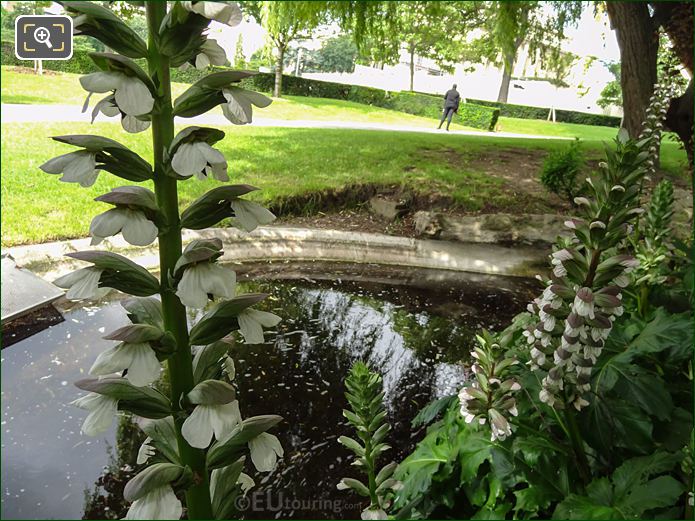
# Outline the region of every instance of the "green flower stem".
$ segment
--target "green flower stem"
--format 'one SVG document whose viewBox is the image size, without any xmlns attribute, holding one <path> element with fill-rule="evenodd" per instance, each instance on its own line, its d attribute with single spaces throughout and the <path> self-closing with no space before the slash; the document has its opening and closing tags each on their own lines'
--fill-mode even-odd
<svg viewBox="0 0 695 521">
<path fill-rule="evenodd" d="M 155 177 L 154 181 L 157 204 L 167 220 L 167 227 L 159 237 L 162 309 L 165 329 L 173 335 L 176 341 L 177 350 L 167 363 L 171 389 L 171 400 L 175 410 L 180 410 L 180 398 L 188 393 L 194 386 L 191 351 L 189 344 L 186 310 L 176 295 L 168 279 L 182 251 L 178 206 L 177 180 L 165 174 L 165 154 L 174 136 L 174 126 L 169 65 L 169 59 L 158 52 L 157 37 L 159 28 L 166 13 L 166 2 L 147 2 L 146 8 L 149 37 L 149 51 L 148 62 L 149 72 L 157 89 L 156 104 L 152 116 L 152 127 Z M 175 414 L 178 448 L 182 463 L 192 469 L 195 483 L 185 492 L 189 519 L 209 519 L 213 518 L 204 450 L 190 447 L 181 434 L 181 428 L 184 418 Z"/>
<path fill-rule="evenodd" d="M 371 506 L 375 506 L 380 507 L 378 497 L 376 493 L 376 487 L 375 464 L 372 452 L 371 440 L 371 436 L 367 434 L 364 439 L 365 447 L 365 459 L 367 464 L 366 467 L 368 478 L 368 484 Z"/>
<path fill-rule="evenodd" d="M 566 425 L 569 431 L 570 439 L 577 463 L 578 471 L 584 485 L 588 484 L 591 480 L 591 473 L 588 460 L 585 451 L 584 452 L 583 440 L 578 427 L 574 413 L 567 405 L 564 410 L 564 414 L 566 419 Z"/>
</svg>

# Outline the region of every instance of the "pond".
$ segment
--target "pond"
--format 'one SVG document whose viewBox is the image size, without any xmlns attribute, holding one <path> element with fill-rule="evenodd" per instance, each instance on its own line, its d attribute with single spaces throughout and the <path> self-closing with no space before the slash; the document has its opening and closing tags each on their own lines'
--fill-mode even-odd
<svg viewBox="0 0 695 521">
<path fill-rule="evenodd" d="M 238 274 L 240 281 L 252 274 L 254 283 L 242 283 L 240 291 L 263 291 L 273 295 L 264 308 L 285 318 L 275 330 L 267 332 L 265 345 L 236 344 L 234 354 L 237 370 L 236 382 L 243 417 L 274 413 L 285 417 L 275 432 L 283 444 L 286 455 L 273 473 L 255 476 L 257 486 L 246 507 L 246 518 L 358 518 L 363 506 L 357 497 L 335 488 L 341 476 L 356 476 L 349 452 L 336 442 L 338 436 L 350 433 L 343 416 L 343 379 L 354 360 L 361 359 L 383 374 L 386 406 L 393 429 L 388 459 L 400 460 L 423 434 L 409 427 L 417 411 L 431 400 L 456 393 L 466 376 L 465 363 L 476 331 L 481 328 L 500 329 L 525 306 L 538 286 L 533 280 L 411 269 L 401 270 L 376 266 L 333 264 L 329 270 L 317 265 L 261 267 Z M 118 518 L 125 514 L 119 496 L 124 484 L 133 474 L 134 459 L 143 436 L 125 415 L 103 436 L 92 438 L 80 434 L 83 412 L 68 405 L 80 393 L 71 383 L 85 376 L 97 354 L 114 343 L 100 338 L 128 321 L 117 299 L 91 307 L 75 306 L 62 309 L 65 321 L 2 350 L 2 483 L 2 518 L 82 518 Z"/>
</svg>

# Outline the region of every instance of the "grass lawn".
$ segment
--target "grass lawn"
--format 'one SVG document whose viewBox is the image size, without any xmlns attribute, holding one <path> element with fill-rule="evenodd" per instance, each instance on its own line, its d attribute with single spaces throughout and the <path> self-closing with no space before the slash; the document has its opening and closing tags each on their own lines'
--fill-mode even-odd
<svg viewBox="0 0 695 521">
<path fill-rule="evenodd" d="M 284 198 L 362 183 L 403 185 L 417 192 L 442 194 L 451 197 L 455 205 L 467 211 L 500 209 L 510 211 L 552 211 L 547 193 L 530 194 L 520 191 L 524 183 L 535 182 L 539 164 L 547 150 L 567 146 L 565 141 L 500 138 L 485 135 L 471 136 L 354 130 L 298 129 L 244 126 L 227 128 L 228 136 L 217 145 L 228 159 L 233 183 L 248 183 L 261 188 L 252 198 L 265 203 L 277 203 Z M 76 149 L 50 140 L 47 136 L 69 134 L 95 134 L 113 138 L 131 148 L 147 159 L 151 159 L 150 133 L 125 134 L 119 126 L 110 123 L 80 124 L 9 123 L 2 125 L 2 245 L 6 246 L 86 236 L 91 218 L 109 207 L 92 199 L 111 188 L 131 183 L 103 172 L 93 187 L 85 189 L 78 185 L 59 182 L 58 177 L 43 173 L 37 166 L 55 156 Z M 679 174 L 685 155 L 675 144 L 665 143 L 661 165 L 674 176 Z M 188 203 L 217 182 L 190 180 L 179 183 L 182 205 Z M 584 146 L 590 159 L 598 159 L 602 144 L 597 141 L 587 141 Z M 524 165 L 516 158 L 533 153 L 532 163 Z"/>
<path fill-rule="evenodd" d="M 286 120 L 303 120 L 352 122 L 432 128 L 437 125 L 437 120 L 352 102 L 330 99 L 288 96 L 275 100 L 268 108 L 256 110 L 257 117 Z M 2 67 L 2 103 L 39 104 L 56 103 L 82 105 L 86 96 L 78 81 L 79 75 L 73 74 L 47 72 L 43 77 L 28 73 L 20 73 L 8 67 Z M 610 140 L 616 136 L 615 128 L 501 117 L 498 126 L 501 131 L 523 134 L 565 137 L 574 137 L 590 140 Z M 176 83 L 171 87 L 175 96 L 181 94 L 189 85 Z M 456 130 L 478 130 L 453 123 L 451 129 Z M 216 113 L 221 113 L 221 109 L 215 108 Z"/>
</svg>

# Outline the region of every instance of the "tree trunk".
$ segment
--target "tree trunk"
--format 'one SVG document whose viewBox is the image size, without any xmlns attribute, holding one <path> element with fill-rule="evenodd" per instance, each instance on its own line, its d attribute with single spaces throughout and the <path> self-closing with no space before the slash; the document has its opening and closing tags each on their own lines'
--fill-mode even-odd
<svg viewBox="0 0 695 521">
<path fill-rule="evenodd" d="M 414 62 L 415 48 L 414 44 L 410 44 L 410 91 L 413 92 L 414 90 L 414 78 L 415 66 Z"/>
<path fill-rule="evenodd" d="M 516 57 L 517 56 L 509 54 L 505 56 L 504 63 L 504 67 L 502 81 L 498 95 L 497 102 L 507 103 L 508 99 L 510 83 L 514 64 Z"/>
<path fill-rule="evenodd" d="M 693 131 L 694 118 L 693 109 L 694 100 L 693 93 L 693 81 L 692 78 L 685 92 L 681 97 L 672 99 L 666 117 L 665 123 L 668 128 L 676 133 L 683 143 L 692 169 L 693 164 L 693 144 L 694 146 Z"/>
<path fill-rule="evenodd" d="M 278 53 L 275 71 L 274 96 L 278 98 L 281 97 L 282 87 L 283 71 L 284 63 L 285 45 L 278 45 L 277 49 Z"/>
<path fill-rule="evenodd" d="M 655 25 L 650 17 L 647 4 L 640 2 L 605 2 L 612 27 L 615 31 L 621 55 L 621 84 L 623 100 L 624 126 L 631 137 L 636 138 L 641 131 L 649 99 L 653 92 L 653 86 L 657 80 L 657 66 L 658 36 Z"/>
</svg>

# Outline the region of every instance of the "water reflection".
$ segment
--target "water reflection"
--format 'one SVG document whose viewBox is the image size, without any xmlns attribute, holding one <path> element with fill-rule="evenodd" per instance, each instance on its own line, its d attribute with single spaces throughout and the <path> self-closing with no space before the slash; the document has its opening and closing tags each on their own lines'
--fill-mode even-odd
<svg viewBox="0 0 695 521">
<path fill-rule="evenodd" d="M 334 440 L 349 431 L 340 411 L 346 406 L 341 383 L 353 361 L 361 358 L 383 373 L 389 419 L 393 427 L 391 459 L 397 460 L 409 450 L 421 433 L 410 431 L 411 419 L 428 400 L 455 392 L 465 376 L 462 364 L 478 327 L 496 328 L 504 324 L 527 303 L 532 284 L 487 277 L 434 283 L 431 279 L 410 280 L 405 287 L 401 278 L 376 277 L 370 282 L 349 282 L 348 272 L 336 282 L 315 280 L 269 281 L 246 286 L 243 291 L 266 291 L 273 296 L 263 306 L 285 318 L 275 331 L 269 333 L 267 344 L 248 346 L 238 341 L 233 353 L 237 367 L 237 382 L 243 416 L 276 413 L 286 418 L 276 431 L 285 448 L 285 457 L 275 472 L 257 481 L 257 490 L 246 512 L 246 518 L 356 518 L 363 507 L 356 498 L 334 488 L 340 477 L 355 474 L 347 451 Z M 66 313 L 66 321 L 2 351 L 3 435 L 3 518 L 81 518 L 87 489 L 87 517 L 115 518 L 124 514 L 117 500 L 134 463 L 134 449 L 141 439 L 122 421 L 117 444 L 115 430 L 95 440 L 78 433 L 83 413 L 66 405 L 77 393 L 70 383 L 84 375 L 97 353 L 113 343 L 99 339 L 105 333 L 127 322 L 124 311 L 114 302 L 97 309 L 76 309 Z M 109 461 L 107 443 L 117 448 Z"/>
</svg>

